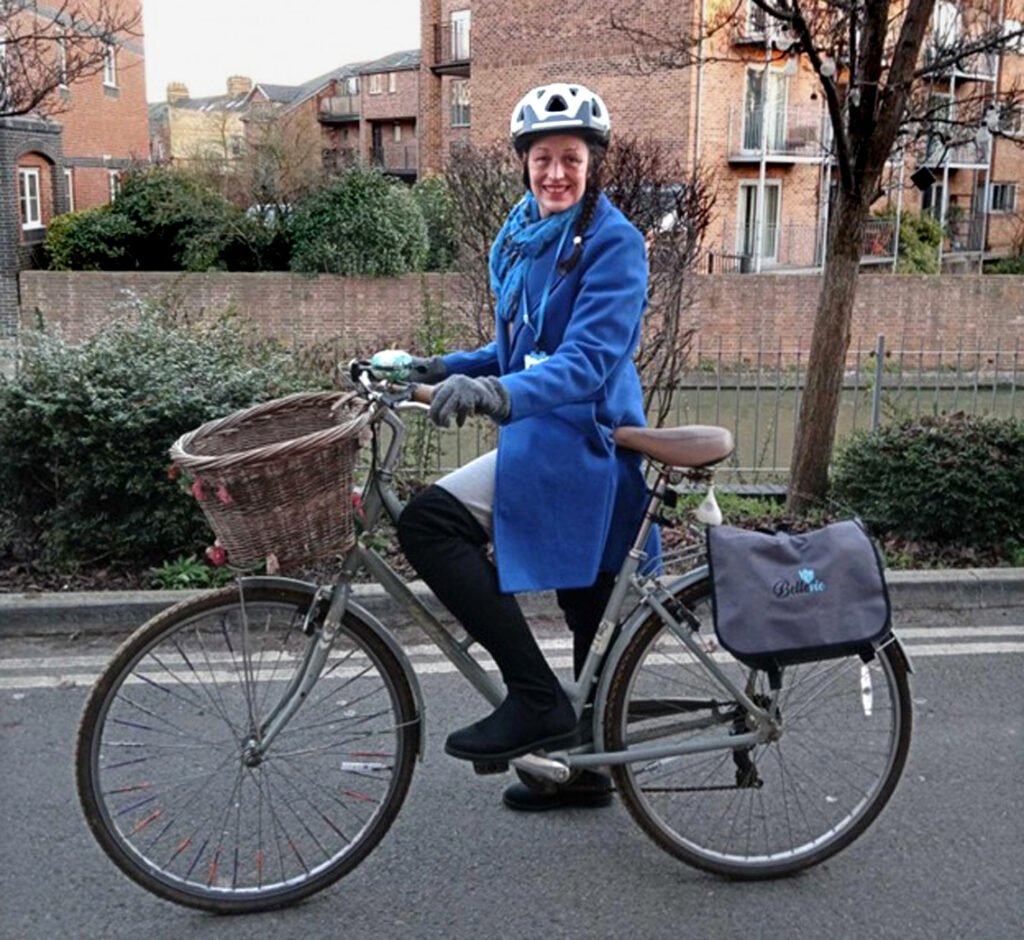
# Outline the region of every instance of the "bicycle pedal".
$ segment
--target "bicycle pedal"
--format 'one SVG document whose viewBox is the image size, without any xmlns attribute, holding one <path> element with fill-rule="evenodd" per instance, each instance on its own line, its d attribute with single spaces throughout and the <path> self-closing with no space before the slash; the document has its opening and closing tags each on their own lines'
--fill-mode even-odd
<svg viewBox="0 0 1024 940">
<path fill-rule="evenodd" d="M 509 765 L 508 761 L 474 761 L 473 766 L 474 772 L 479 775 L 489 775 L 506 773 L 509 769 Z"/>
</svg>

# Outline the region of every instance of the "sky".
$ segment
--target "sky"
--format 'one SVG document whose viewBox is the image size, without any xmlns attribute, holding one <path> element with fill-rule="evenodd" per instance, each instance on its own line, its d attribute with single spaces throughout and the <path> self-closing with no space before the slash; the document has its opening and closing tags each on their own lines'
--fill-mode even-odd
<svg viewBox="0 0 1024 940">
<path fill-rule="evenodd" d="M 227 76 L 238 74 L 271 84 L 297 85 L 349 62 L 377 58 L 392 52 L 416 48 L 420 46 L 419 0 L 143 0 L 147 101 L 164 101 L 168 82 L 184 81 L 193 97 L 225 93 Z"/>
</svg>

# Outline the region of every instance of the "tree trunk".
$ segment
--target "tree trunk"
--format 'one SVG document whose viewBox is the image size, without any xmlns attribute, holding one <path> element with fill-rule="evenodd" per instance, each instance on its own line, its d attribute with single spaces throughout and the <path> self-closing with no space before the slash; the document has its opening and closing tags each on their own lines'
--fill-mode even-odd
<svg viewBox="0 0 1024 940">
<path fill-rule="evenodd" d="M 862 239 L 868 207 L 857 197 L 840 188 L 836 208 L 831 221 L 822 285 L 814 323 L 805 389 L 801 400 L 795 444 L 790 468 L 787 507 L 792 513 L 801 513 L 824 500 L 828 490 L 828 472 L 832 454 L 847 350 L 850 342 L 852 313 L 861 256 Z"/>
</svg>

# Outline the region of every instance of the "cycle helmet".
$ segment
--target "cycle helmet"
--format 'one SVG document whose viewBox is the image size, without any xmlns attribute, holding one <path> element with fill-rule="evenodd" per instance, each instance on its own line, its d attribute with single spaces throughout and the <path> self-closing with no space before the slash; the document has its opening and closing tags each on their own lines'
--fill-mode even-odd
<svg viewBox="0 0 1024 940">
<path fill-rule="evenodd" d="M 578 133 L 586 139 L 607 147 L 610 135 L 610 117 L 606 106 L 601 97 L 581 84 L 555 83 L 533 88 L 517 104 L 512 112 L 510 130 L 514 147 L 519 154 L 523 154 L 537 137 L 549 133 Z"/>
</svg>

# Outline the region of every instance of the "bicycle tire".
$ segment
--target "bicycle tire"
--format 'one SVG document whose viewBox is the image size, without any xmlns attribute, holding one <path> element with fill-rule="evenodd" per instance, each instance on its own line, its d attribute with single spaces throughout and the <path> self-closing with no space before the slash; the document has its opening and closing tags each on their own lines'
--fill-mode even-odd
<svg viewBox="0 0 1024 940">
<path fill-rule="evenodd" d="M 384 837 L 407 795 L 419 747 L 420 727 L 416 701 L 400 662 L 375 630 L 350 611 L 346 613 L 328 661 L 308 697 L 254 767 L 246 761 L 244 743 L 281 696 L 308 641 L 301 628 L 313 594 L 280 586 L 246 586 L 244 617 L 237 585 L 172 607 L 144 624 L 121 646 L 91 692 L 80 722 L 76 751 L 76 786 L 89 827 L 105 852 L 127 876 L 161 898 L 214 913 L 248 913 L 284 907 L 325 888 L 356 867 Z"/>
<path fill-rule="evenodd" d="M 787 668 L 784 674 L 781 701 L 782 731 L 779 739 L 742 752 L 719 750 L 614 766 L 613 775 L 622 800 L 636 822 L 661 848 L 692 866 L 735 879 L 753 880 L 788 876 L 829 859 L 854 841 L 877 817 L 893 793 L 905 765 L 913 725 L 907 663 L 898 644 L 890 642 L 865 663 L 859 655 Z M 607 750 L 614 751 L 642 741 L 660 744 L 708 733 L 707 725 L 725 725 L 723 717 L 738 707 L 654 613 L 639 628 L 619 658 L 609 686 L 604 734 Z M 714 643 L 710 607 L 710 583 L 705 579 L 679 591 L 675 598 L 700 619 L 703 641 Z M 767 692 L 767 674 L 746 667 L 719 649 L 714 659 L 749 695 Z M 745 730 L 742 719 L 728 729 Z"/>
</svg>

